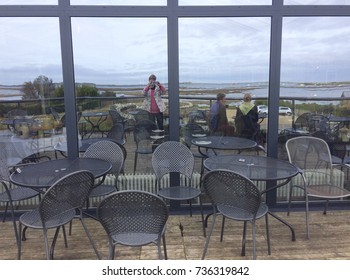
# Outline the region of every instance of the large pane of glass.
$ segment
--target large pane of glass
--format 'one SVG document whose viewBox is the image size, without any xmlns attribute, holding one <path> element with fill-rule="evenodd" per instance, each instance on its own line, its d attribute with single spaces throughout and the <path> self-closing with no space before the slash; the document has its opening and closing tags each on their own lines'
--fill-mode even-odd
<svg viewBox="0 0 350 280">
<path fill-rule="evenodd" d="M 180 87 L 181 103 L 181 117 L 185 124 L 195 123 L 198 130 L 188 135 L 198 135 L 212 133 L 209 112 L 212 105 L 216 102 L 217 94 L 226 94 L 226 112 L 230 130 L 233 126 L 238 131 L 235 122 L 237 108 L 242 102 L 245 93 L 251 93 L 253 104 L 266 104 L 268 93 L 268 87 L 270 44 L 270 18 L 180 18 L 179 24 Z M 266 119 L 261 120 L 259 133 L 266 134 Z M 182 133 L 183 140 L 188 140 L 186 136 L 186 129 Z M 196 125 L 200 125 L 201 129 Z"/>
<path fill-rule="evenodd" d="M 58 3 L 58 1 L 56 0 L 0 0 L 0 5 L 57 5 Z"/>
<path fill-rule="evenodd" d="M 208 5 L 212 6 L 219 5 L 270 5 L 272 4 L 272 0 L 179 0 L 179 5 L 198 5 L 203 6 Z"/>
<path fill-rule="evenodd" d="M 144 6 L 161 5 L 163 6 L 167 4 L 167 0 L 130 0 L 126 1 L 122 0 L 103 0 L 99 1 L 93 0 L 71 0 L 71 4 L 74 5 L 122 5 L 120 6 L 127 5 L 140 5 Z"/>
<path fill-rule="evenodd" d="M 284 0 L 284 4 L 287 5 L 349 5 L 350 3 L 350 1 L 348 0 L 305 0 L 301 1 L 295 0 Z"/>
<path fill-rule="evenodd" d="M 281 71 L 281 100 L 280 105 L 290 107 L 294 114 L 291 118 L 286 115 L 284 121 L 280 120 L 279 156 L 286 159 L 286 155 L 283 145 L 288 138 L 298 135 L 313 135 L 325 139 L 331 147 L 333 142 L 349 142 L 349 115 L 350 111 L 349 104 L 350 82 L 349 78 L 350 66 L 349 40 L 350 36 L 349 17 L 293 17 L 284 19 L 283 26 L 282 60 Z"/>
<path fill-rule="evenodd" d="M 1 38 L 0 45 L 0 117 L 1 121 L 0 130 L 0 151 L 7 160 L 8 164 L 15 164 L 27 157 L 41 153 L 48 152 L 51 157 L 55 145 L 65 138 L 62 124 L 53 118 L 50 108 L 58 106 L 64 112 L 63 98 L 53 99 L 58 96 L 62 83 L 62 72 L 58 18 L 0 18 L 0 34 Z"/>
<path fill-rule="evenodd" d="M 83 139 L 90 139 L 106 136 L 114 124 L 122 122 L 126 131 L 125 144 L 128 153 L 125 170 L 126 174 L 134 173 L 134 152 L 137 146 L 133 134 L 136 123 L 141 119 L 150 119 L 148 112 L 141 109 L 150 109 L 150 103 L 144 103 L 145 97 L 143 90 L 149 82 L 150 75 L 154 74 L 157 80 L 166 90 L 168 81 L 167 58 L 167 27 L 165 18 L 150 19 L 142 18 L 72 18 L 75 76 L 77 88 L 77 105 L 82 114 L 81 119 L 84 123 Z M 149 139 L 140 144 L 145 144 L 149 152 L 143 154 L 137 152 L 136 173 L 152 173 L 152 167 L 150 163 L 153 139 Z M 164 114 L 164 129 L 167 130 L 167 105 Z M 159 135 L 155 133 L 148 136 L 163 136 L 164 132 Z M 161 98 L 167 104 L 167 95 Z M 153 114 L 150 118 L 157 123 Z M 121 116 L 118 120 L 116 115 Z M 162 111 L 161 106 L 157 103 Z"/>
</svg>

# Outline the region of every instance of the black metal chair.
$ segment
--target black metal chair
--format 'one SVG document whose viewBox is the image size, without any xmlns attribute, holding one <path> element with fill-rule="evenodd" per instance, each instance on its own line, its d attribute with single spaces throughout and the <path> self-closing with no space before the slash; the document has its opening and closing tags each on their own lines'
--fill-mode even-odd
<svg viewBox="0 0 350 280">
<path fill-rule="evenodd" d="M 108 132 L 106 137 L 114 140 L 124 140 L 125 138 L 125 134 L 124 127 L 122 123 L 116 123 L 118 124 L 114 124 Z"/>
<path fill-rule="evenodd" d="M 3 218 L 3 223 L 5 220 L 7 215 L 8 209 L 10 206 L 11 216 L 13 221 L 15 233 L 16 240 L 18 245 L 18 233 L 14 213 L 14 204 L 17 203 L 19 204 L 20 202 L 40 195 L 38 192 L 32 189 L 18 186 L 14 186 L 10 181 L 10 173 L 9 168 L 3 159 L 0 159 L 0 182 L 3 187 L 3 191 L 0 192 L 0 202 L 4 203 L 6 204 Z"/>
<path fill-rule="evenodd" d="M 159 258 L 162 259 L 161 246 L 161 242 L 163 241 L 164 256 L 167 260 L 167 255 L 165 237 L 166 224 L 168 217 L 168 213 L 167 206 L 161 198 L 151 193 L 140 191 L 120 191 L 104 198 L 99 205 L 97 209 L 97 215 L 108 236 L 109 242 L 109 259 L 114 259 L 115 253 L 115 248 L 117 244 L 128 246 L 141 246 L 153 243 L 157 244 Z"/>
<path fill-rule="evenodd" d="M 192 216 L 192 199 L 200 197 L 201 193 L 199 188 L 191 186 L 192 178 L 194 167 L 194 157 L 190 149 L 185 145 L 176 141 L 168 141 L 159 145 L 154 151 L 152 155 L 152 165 L 156 178 L 156 186 L 158 190 L 158 195 L 165 199 L 172 200 L 181 201 L 188 200 L 190 207 L 190 213 Z M 166 175 L 170 175 L 176 173 L 183 177 L 185 183 L 180 183 L 179 185 L 173 186 L 162 187 L 162 180 Z"/>
<path fill-rule="evenodd" d="M 83 220 L 83 207 L 90 193 L 94 186 L 94 176 L 90 172 L 84 171 L 78 171 L 69 174 L 56 181 L 44 194 L 37 209 L 27 212 L 19 217 L 19 234 L 18 259 L 21 259 L 21 236 L 22 226 L 30 228 L 43 230 L 46 256 L 47 259 L 53 259 L 55 245 L 61 226 L 63 229 L 63 233 L 66 239 L 64 226 L 72 221 L 76 216 L 80 220 L 92 246 L 99 260 L 100 256 L 90 233 Z M 56 229 L 51 246 L 49 249 L 48 234 L 48 229 Z"/>
<path fill-rule="evenodd" d="M 225 218 L 244 222 L 241 255 L 245 257 L 246 239 L 246 228 L 249 221 L 252 225 L 253 253 L 253 259 L 256 259 L 256 220 L 265 217 L 267 238 L 268 252 L 269 256 L 271 254 L 268 221 L 268 206 L 264 203 L 262 201 L 261 195 L 256 185 L 249 179 L 235 172 L 226 170 L 213 170 L 203 176 L 203 189 L 210 199 L 213 207 L 213 219 L 202 255 L 202 259 L 204 259 L 206 255 L 209 243 L 214 227 L 217 216 L 222 214 L 223 218 L 221 236 L 221 242 L 223 239 L 223 235 Z"/>
<path fill-rule="evenodd" d="M 87 149 L 83 155 L 83 157 L 96 158 L 102 159 L 107 161 L 111 163 L 112 167 L 108 174 L 115 176 L 115 185 L 104 184 L 104 178 L 94 187 L 89 196 L 90 198 L 104 196 L 117 191 L 118 189 L 118 177 L 122 169 L 124 162 L 124 154 L 121 148 L 118 144 L 111 141 L 102 140 L 97 142 L 90 145 Z"/>
<path fill-rule="evenodd" d="M 109 111 L 110 117 L 111 115 L 113 125 L 120 124 L 122 124 L 124 133 L 126 132 L 130 133 L 134 128 L 134 125 L 133 120 L 129 120 L 123 117 L 118 111 L 114 109 L 110 109 Z"/>
<path fill-rule="evenodd" d="M 303 180 L 303 184 L 297 184 L 292 181 L 290 189 L 288 214 L 290 209 L 293 187 L 299 187 L 305 191 L 306 215 L 306 220 L 307 238 L 309 238 L 309 197 L 326 200 L 325 207 L 323 213 L 326 214 L 329 200 L 350 197 L 350 192 L 342 187 L 335 184 L 333 168 L 334 166 L 334 162 L 327 142 L 321 138 L 309 136 L 302 136 L 290 139 L 286 143 L 286 147 L 288 155 L 289 161 L 295 165 L 300 171 Z"/>
<path fill-rule="evenodd" d="M 134 130 L 134 138 L 136 146 L 135 150 L 134 163 L 134 173 L 135 175 L 137 165 L 138 157 L 139 154 L 145 155 L 154 153 L 153 152 L 153 139 L 151 139 L 152 131 L 157 129 L 157 125 L 153 122 L 149 120 L 145 119 L 136 123 Z"/>
</svg>

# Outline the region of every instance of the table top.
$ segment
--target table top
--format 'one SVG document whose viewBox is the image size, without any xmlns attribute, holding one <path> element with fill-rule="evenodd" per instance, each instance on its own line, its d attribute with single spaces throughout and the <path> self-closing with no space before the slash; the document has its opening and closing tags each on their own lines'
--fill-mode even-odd
<svg viewBox="0 0 350 280">
<path fill-rule="evenodd" d="M 224 155 L 214 156 L 209 158 L 204 161 L 204 166 L 209 170 L 222 169 L 234 171 L 243 175 L 254 181 L 259 181 L 282 180 L 292 178 L 298 174 L 298 169 L 292 164 L 287 161 L 282 160 L 274 158 L 252 155 L 244 155 L 237 154 L 233 155 Z"/>
<path fill-rule="evenodd" d="M 97 117 L 108 116 L 109 114 L 109 112 L 86 112 L 82 113 L 82 116 L 85 117 Z"/>
<path fill-rule="evenodd" d="M 93 138 L 83 139 L 80 141 L 78 142 L 80 143 L 79 148 L 79 152 L 85 152 L 89 146 L 93 144 L 94 143 L 101 141 L 110 141 L 123 145 L 125 144 L 125 140 L 124 139 L 120 140 L 115 139 L 106 137 L 102 137 L 104 138 Z M 63 152 L 67 152 L 68 148 L 67 147 L 67 142 L 60 142 L 55 145 L 54 148 L 57 151 Z"/>
<path fill-rule="evenodd" d="M 249 139 L 237 137 L 219 136 L 207 136 L 205 137 L 200 137 L 192 139 L 192 144 L 197 146 L 202 147 L 213 149 L 228 150 L 240 150 L 249 149 L 253 148 L 257 146 L 257 143 L 254 141 Z"/>
<path fill-rule="evenodd" d="M 100 159 L 90 158 L 81 158 L 71 159 L 65 158 L 67 159 L 61 159 L 46 161 L 38 163 L 25 166 L 20 168 L 20 172 L 16 171 L 10 177 L 11 182 L 17 185 L 25 187 L 38 188 L 46 188 L 50 187 L 53 183 L 62 177 L 72 172 L 82 170 L 86 170 L 92 172 L 96 179 L 103 176 L 113 167 L 109 162 Z"/>
</svg>

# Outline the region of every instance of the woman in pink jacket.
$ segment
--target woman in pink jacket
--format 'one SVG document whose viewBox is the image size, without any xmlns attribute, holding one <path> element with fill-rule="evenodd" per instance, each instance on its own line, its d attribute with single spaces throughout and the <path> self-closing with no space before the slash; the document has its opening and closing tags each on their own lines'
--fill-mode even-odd
<svg viewBox="0 0 350 280">
<path fill-rule="evenodd" d="M 149 78 L 149 82 L 147 86 L 143 89 L 143 93 L 145 97 L 142 107 L 149 112 L 151 120 L 152 120 L 157 124 L 158 128 L 158 129 L 162 130 L 164 129 L 163 122 L 163 112 L 165 111 L 166 107 L 164 102 L 162 98 L 160 97 L 165 94 L 166 94 L 166 90 L 164 86 L 160 84 L 157 80 L 155 75 L 153 73 Z"/>
</svg>

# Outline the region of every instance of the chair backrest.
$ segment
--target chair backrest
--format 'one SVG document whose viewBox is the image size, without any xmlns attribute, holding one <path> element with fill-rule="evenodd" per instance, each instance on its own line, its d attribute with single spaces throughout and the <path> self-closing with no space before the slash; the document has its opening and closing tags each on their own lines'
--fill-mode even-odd
<svg viewBox="0 0 350 280">
<path fill-rule="evenodd" d="M 214 170 L 207 173 L 203 178 L 203 189 L 208 196 L 215 207 L 223 207 L 228 206 L 243 210 L 251 219 L 255 217 L 261 203 L 261 195 L 256 185 L 248 178 L 240 174 L 227 170 Z"/>
<path fill-rule="evenodd" d="M 10 177 L 9 179 L 10 175 L 9 168 L 4 160 L 5 159 L 0 158 L 0 181 L 5 182 L 10 182 Z"/>
<path fill-rule="evenodd" d="M 98 218 L 109 236 L 110 235 L 121 233 L 125 234 L 130 233 L 157 233 L 160 235 L 163 231 L 169 215 L 167 207 L 164 201 L 160 197 L 150 193 L 142 191 L 121 191 L 112 194 L 104 198 L 98 206 L 97 213 Z"/>
<path fill-rule="evenodd" d="M 123 140 L 124 138 L 124 127 L 122 123 L 117 123 L 112 126 L 107 135 L 107 137 L 116 140 Z"/>
<path fill-rule="evenodd" d="M 133 115 L 136 122 L 136 123 L 143 120 L 150 120 L 150 116 L 149 112 L 143 109 L 137 109 L 137 113 Z"/>
<path fill-rule="evenodd" d="M 92 158 L 96 158 L 108 161 L 112 166 L 111 171 L 110 169 L 109 174 L 112 174 L 116 176 L 116 177 L 120 175 L 119 174 L 123 166 L 124 162 L 124 154 L 122 150 L 118 144 L 114 142 L 105 140 L 101 140 L 90 145 L 86 150 L 83 156 L 84 157 Z"/>
<path fill-rule="evenodd" d="M 121 115 L 117 110 L 113 109 L 109 110 L 109 115 L 111 116 L 113 125 L 120 124 L 124 124 L 125 122 L 124 118 Z"/>
<path fill-rule="evenodd" d="M 23 117 L 28 115 L 27 111 L 20 109 L 15 109 L 8 111 L 6 115 L 8 119 L 13 119 L 18 116 Z"/>
<path fill-rule="evenodd" d="M 188 147 L 191 147 L 192 143 L 191 141 L 195 136 L 193 135 L 206 135 L 206 133 L 202 126 L 198 125 L 200 124 L 192 123 L 187 123 L 184 128 L 184 130 L 185 142 Z"/>
<path fill-rule="evenodd" d="M 317 137 L 307 136 L 302 136 L 289 139 L 286 143 L 286 148 L 288 155 L 289 161 L 301 169 L 310 171 L 319 169 L 320 170 L 332 170 L 332 160 L 331 155 L 328 144 L 322 139 Z"/>
<path fill-rule="evenodd" d="M 53 117 L 55 121 L 60 121 L 60 118 L 58 112 L 52 107 L 50 107 L 50 110 Z"/>
<path fill-rule="evenodd" d="M 154 151 L 152 155 L 152 165 L 155 175 L 159 181 L 164 175 L 171 173 L 177 173 L 181 174 L 185 176 L 191 180 L 194 168 L 194 158 L 193 154 L 189 148 L 185 145 L 179 142 L 175 141 L 168 141 L 159 145 Z"/>
<path fill-rule="evenodd" d="M 144 119 L 137 122 L 134 128 L 134 138 L 136 142 L 137 143 L 141 142 L 139 141 L 150 139 L 150 137 L 153 133 L 152 131 L 157 129 L 157 125 L 152 121 L 147 119 Z"/>
<path fill-rule="evenodd" d="M 88 197 L 91 191 L 94 187 L 94 177 L 92 173 L 88 171 L 77 171 L 67 175 L 63 177 L 57 181 L 47 190 L 43 196 L 39 205 L 39 210 L 40 216 L 45 228 L 45 223 L 56 216 L 74 209 L 82 209 L 85 204 Z"/>
</svg>

